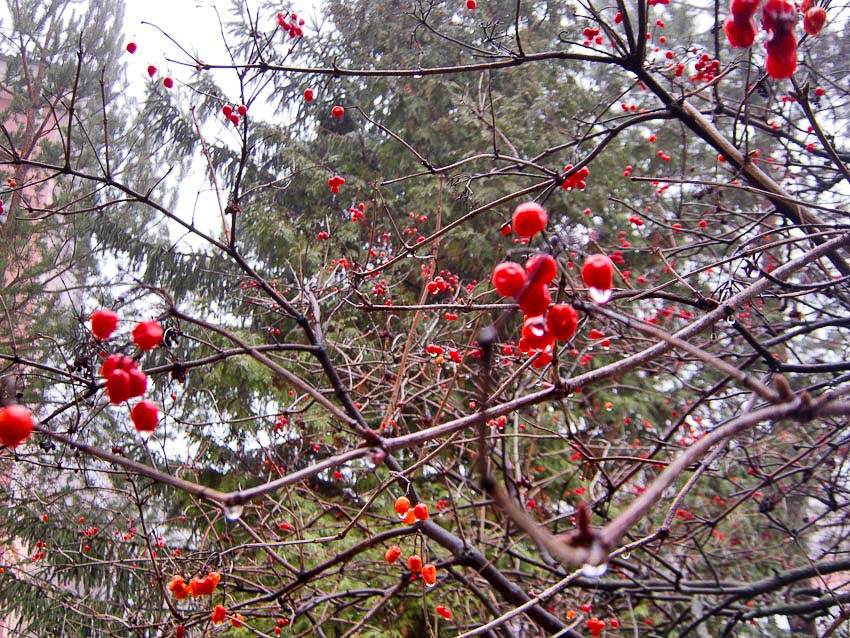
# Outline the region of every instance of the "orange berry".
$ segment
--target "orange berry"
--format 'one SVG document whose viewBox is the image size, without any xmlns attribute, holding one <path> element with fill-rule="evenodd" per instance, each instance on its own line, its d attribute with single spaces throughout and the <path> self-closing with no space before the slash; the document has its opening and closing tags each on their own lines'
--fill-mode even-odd
<svg viewBox="0 0 850 638">
<path fill-rule="evenodd" d="M 403 518 L 410 508 L 411 504 L 409 499 L 405 496 L 401 496 L 396 499 L 394 507 L 396 512 Z"/>
</svg>

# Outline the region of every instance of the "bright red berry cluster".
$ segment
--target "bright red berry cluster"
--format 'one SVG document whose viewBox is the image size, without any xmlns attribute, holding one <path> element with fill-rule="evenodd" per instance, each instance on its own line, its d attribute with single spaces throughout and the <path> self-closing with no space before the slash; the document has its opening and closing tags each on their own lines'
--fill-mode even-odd
<svg viewBox="0 0 850 638">
<path fill-rule="evenodd" d="M 133 359 L 119 354 L 112 354 L 107 357 L 101 367 L 100 374 L 106 381 L 107 393 L 111 403 L 117 405 L 132 398 L 141 396 L 147 391 L 147 376 L 140 368 L 139 363 Z"/>
<path fill-rule="evenodd" d="M 340 186 L 345 184 L 345 179 L 337 175 L 335 175 L 328 179 L 328 184 L 333 194 L 338 194 L 339 192 Z"/>
<path fill-rule="evenodd" d="M 303 35 L 303 30 L 304 20 L 299 18 L 297 14 L 295 13 L 288 15 L 279 12 L 277 15 L 277 22 L 284 32 L 288 33 L 290 38 L 295 38 Z"/>
<path fill-rule="evenodd" d="M 579 169 L 578 171 L 566 178 L 561 184 L 561 188 L 567 191 L 576 190 L 574 189 L 584 191 L 586 187 L 585 179 L 589 176 L 590 170 L 585 166 Z M 564 172 L 568 172 L 573 169 L 573 165 L 570 164 L 564 167 Z"/>
</svg>

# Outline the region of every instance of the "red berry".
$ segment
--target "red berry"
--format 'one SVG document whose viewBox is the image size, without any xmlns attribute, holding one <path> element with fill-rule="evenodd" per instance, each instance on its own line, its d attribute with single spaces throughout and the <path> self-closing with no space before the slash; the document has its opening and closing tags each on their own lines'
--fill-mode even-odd
<svg viewBox="0 0 850 638">
<path fill-rule="evenodd" d="M 436 569 L 435 565 L 429 563 L 423 566 L 421 572 L 424 583 L 429 586 L 433 586 L 436 582 Z"/>
<path fill-rule="evenodd" d="M 419 573 L 422 569 L 422 560 L 420 556 L 416 555 L 412 555 L 408 558 L 407 565 L 409 570 L 414 573 Z"/>
<path fill-rule="evenodd" d="M 152 77 L 156 74 L 157 70 L 157 69 L 154 65 L 149 65 L 147 68 L 148 76 Z"/>
<path fill-rule="evenodd" d="M 130 397 L 140 397 L 147 391 L 147 375 L 137 367 L 135 367 L 128 371 L 129 379 L 129 387 Z"/>
<path fill-rule="evenodd" d="M 556 278 L 557 274 L 557 263 L 551 255 L 545 254 L 536 254 L 529 258 L 525 265 L 525 269 L 531 282 L 531 285 L 548 284 Z"/>
<path fill-rule="evenodd" d="M 752 46 L 755 40 L 756 34 L 756 26 L 753 18 L 742 20 L 737 19 L 731 14 L 726 20 L 724 24 L 724 30 L 728 41 L 733 48 L 748 48 Z"/>
<path fill-rule="evenodd" d="M 399 546 L 394 545 L 387 549 L 385 555 L 385 559 L 388 564 L 392 564 L 398 559 L 402 552 Z"/>
<path fill-rule="evenodd" d="M 137 324 L 132 333 L 133 341 L 140 350 L 145 351 L 151 350 L 157 347 L 161 344 L 163 336 L 163 330 L 159 323 L 155 321 L 148 321 Z"/>
<path fill-rule="evenodd" d="M 765 58 L 765 68 L 769 76 L 774 79 L 787 79 L 794 75 L 797 67 L 797 57 L 796 42 L 792 37 L 790 41 L 793 45 L 783 46 L 772 46 L 768 43 L 767 50 L 767 54 Z"/>
<path fill-rule="evenodd" d="M 131 54 L 135 53 L 137 49 L 137 45 L 133 42 L 129 42 L 126 46 L 126 50 Z"/>
<path fill-rule="evenodd" d="M 524 354 L 532 354 L 532 351 L 544 351 L 550 348 L 554 341 L 554 337 L 547 330 L 546 321 L 540 316 L 530 316 L 525 318 L 518 347 Z"/>
<path fill-rule="evenodd" d="M 172 78 L 171 77 L 167 77 L 163 79 L 163 84 L 167 89 L 171 89 L 173 87 L 174 83 Z"/>
<path fill-rule="evenodd" d="M 407 513 L 410 508 L 411 504 L 409 499 L 405 496 L 401 496 L 396 499 L 394 506 L 395 511 L 402 517 Z"/>
<path fill-rule="evenodd" d="M 211 615 L 211 622 L 215 625 L 221 625 L 225 621 L 227 613 L 227 609 L 223 606 L 219 604 L 215 606 Z"/>
<path fill-rule="evenodd" d="M 538 316 L 543 314 L 549 306 L 551 302 L 551 294 L 546 284 L 535 284 L 527 287 L 522 293 L 518 299 L 519 306 L 523 313 L 528 316 Z"/>
<path fill-rule="evenodd" d="M 811 36 L 817 36 L 821 31 L 826 19 L 826 10 L 822 7 L 812 7 L 805 12 L 804 17 L 803 24 L 805 32 Z"/>
<path fill-rule="evenodd" d="M 309 102 L 313 101 L 315 97 L 314 92 L 312 89 L 306 89 L 304 92 L 303 96 L 305 101 Z"/>
<path fill-rule="evenodd" d="M 477 5 L 477 4 L 476 0 L 466 0 L 466 5 L 467 9 L 472 10 L 476 9 Z"/>
<path fill-rule="evenodd" d="M 499 294 L 506 297 L 514 297 L 522 290 L 526 283 L 527 276 L 524 268 L 520 265 L 513 262 L 502 262 L 495 267 L 492 278 L 492 283 Z"/>
<path fill-rule="evenodd" d="M 232 114 L 228 117 L 234 126 L 238 126 L 240 122 L 240 117 L 236 114 Z"/>
<path fill-rule="evenodd" d="M 345 113 L 345 109 L 341 106 L 336 105 L 332 108 L 331 112 L 333 117 L 337 119 L 341 119 Z"/>
<path fill-rule="evenodd" d="M 607 293 L 607 297 L 610 298 L 610 292 L 613 286 L 613 265 L 611 261 L 607 256 L 600 254 L 595 254 L 586 258 L 582 270 L 582 278 L 584 282 L 591 290 L 591 296 L 594 297 L 594 290 L 603 293 L 594 299 L 598 301 Z"/>
<path fill-rule="evenodd" d="M 770 37 L 768 43 L 784 40 L 790 36 L 796 41 L 793 37 L 793 31 L 797 21 L 797 13 L 795 7 L 787 0 L 767 0 L 762 7 L 762 23 L 764 29 L 772 32 Z"/>
<path fill-rule="evenodd" d="M 33 427 L 33 419 L 30 411 L 22 405 L 17 404 L 13 404 L 0 409 L 0 443 L 7 447 L 14 448 L 27 439 L 31 434 Z"/>
<path fill-rule="evenodd" d="M 423 521 L 428 519 L 428 507 L 423 503 L 418 503 L 413 509 L 413 513 L 417 520 Z"/>
<path fill-rule="evenodd" d="M 100 373 L 104 379 L 108 379 L 112 372 L 121 366 L 124 357 L 122 355 L 112 354 L 104 362 L 101 368 Z"/>
<path fill-rule="evenodd" d="M 507 236 L 511 234 L 512 230 L 512 229 L 510 224 L 505 224 L 505 225 L 501 227 L 499 232 L 503 235 Z"/>
<path fill-rule="evenodd" d="M 131 417 L 136 430 L 140 432 L 154 432 L 159 418 L 159 410 L 157 405 L 151 401 L 145 400 L 140 402 L 131 410 Z"/>
<path fill-rule="evenodd" d="M 535 202 L 526 202 L 518 206 L 513 213 L 512 222 L 512 226 L 517 235 L 521 237 L 531 237 L 541 231 L 546 226 L 548 219 L 545 209 Z"/>
<path fill-rule="evenodd" d="M 118 405 L 131 398 L 130 389 L 130 378 L 128 372 L 120 368 L 112 371 L 106 383 L 107 394 L 112 405 Z"/>
<path fill-rule="evenodd" d="M 232 106 L 228 105 L 224 105 L 222 108 L 222 112 L 225 117 L 229 119 L 233 112 L 233 110 Z"/>
<path fill-rule="evenodd" d="M 757 11 L 761 3 L 761 0 L 732 0 L 730 7 L 730 12 L 736 19 L 743 20 L 753 17 Z"/>
<path fill-rule="evenodd" d="M 237 108 L 237 113 L 241 116 L 245 116 L 247 113 L 248 108 L 244 105 L 239 105 Z"/>
<path fill-rule="evenodd" d="M 571 339 L 574 335 L 577 329 L 578 317 L 576 310 L 570 305 L 566 304 L 558 304 L 549 309 L 546 320 L 547 330 L 555 339 L 565 341 Z"/>
<path fill-rule="evenodd" d="M 93 334 L 97 339 L 102 340 L 108 339 L 116 329 L 118 325 L 119 319 L 117 314 L 110 310 L 105 310 L 101 309 L 94 312 L 91 317 L 91 329 Z"/>
<path fill-rule="evenodd" d="M 178 625 L 175 630 L 175 638 L 185 638 L 185 629 L 183 625 Z"/>
</svg>

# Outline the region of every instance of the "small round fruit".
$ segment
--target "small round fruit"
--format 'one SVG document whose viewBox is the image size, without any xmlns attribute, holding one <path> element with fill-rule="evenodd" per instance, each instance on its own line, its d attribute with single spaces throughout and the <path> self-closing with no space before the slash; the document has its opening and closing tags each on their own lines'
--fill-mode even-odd
<svg viewBox="0 0 850 638">
<path fill-rule="evenodd" d="M 396 512 L 402 517 L 407 513 L 410 508 L 411 504 L 409 499 L 405 496 L 401 496 L 396 499 L 394 506 Z"/>
<path fill-rule="evenodd" d="M 436 569 L 435 565 L 429 563 L 423 566 L 421 571 L 422 577 L 426 585 L 433 586 L 436 582 Z"/>
<path fill-rule="evenodd" d="M 413 509 L 414 515 L 418 521 L 423 521 L 428 519 L 428 508 L 426 504 L 422 503 L 418 503 Z"/>
<path fill-rule="evenodd" d="M 129 391 L 131 397 L 140 397 L 146 393 L 148 381 L 147 376 L 139 367 L 132 367 L 127 373 L 129 376 Z"/>
<path fill-rule="evenodd" d="M 546 321 L 548 331 L 556 340 L 566 341 L 572 338 L 576 332 L 578 320 L 578 315 L 575 309 L 571 305 L 565 304 L 558 304 L 549 309 Z"/>
<path fill-rule="evenodd" d="M 163 85 L 168 89 L 169 89 L 173 88 L 174 82 L 172 78 L 171 77 L 167 77 L 163 79 Z"/>
<path fill-rule="evenodd" d="M 240 105 L 236 108 L 237 112 L 240 116 L 245 116 L 247 113 L 248 108 L 244 105 Z"/>
<path fill-rule="evenodd" d="M 531 237 L 543 230 L 548 222 L 547 214 L 544 208 L 535 202 L 528 202 L 518 205 L 513 214 L 512 221 L 512 227 L 515 233 L 521 237 Z"/>
<path fill-rule="evenodd" d="M 306 89 L 303 95 L 305 103 L 306 102 L 311 102 L 315 99 L 315 95 L 313 90 L 311 89 Z"/>
<path fill-rule="evenodd" d="M 502 262 L 494 268 L 492 279 L 492 283 L 499 294 L 506 297 L 514 297 L 522 290 L 526 283 L 527 276 L 524 268 L 520 265 L 513 262 Z"/>
<path fill-rule="evenodd" d="M 120 368 L 112 371 L 106 383 L 107 394 L 112 405 L 118 405 L 131 398 L 130 381 L 130 377 L 128 372 Z"/>
<path fill-rule="evenodd" d="M 345 113 L 345 109 L 341 106 L 337 105 L 332 108 L 331 112 L 333 117 L 337 119 L 341 119 Z"/>
<path fill-rule="evenodd" d="M 401 554 L 402 552 L 401 547 L 394 545 L 387 549 L 385 555 L 385 559 L 388 564 L 394 564 Z"/>
<path fill-rule="evenodd" d="M 423 564 L 420 555 L 412 555 L 408 558 L 407 565 L 409 570 L 414 573 L 417 573 L 421 572 Z"/>
<path fill-rule="evenodd" d="M 119 318 L 117 314 L 110 310 L 101 309 L 94 312 L 91 317 L 91 329 L 92 333 L 97 339 L 102 340 L 109 339 L 112 334 L 117 328 L 119 322 Z"/>
<path fill-rule="evenodd" d="M 157 72 L 157 68 L 153 65 L 149 65 L 147 68 L 147 72 L 150 78 L 151 77 L 152 78 L 156 73 Z"/>
<path fill-rule="evenodd" d="M 603 300 L 610 299 L 610 292 L 613 286 L 613 264 L 607 256 L 600 254 L 595 254 L 587 257 L 582 268 L 582 278 L 584 282 L 590 289 L 592 298 L 596 301 L 602 302 L 603 297 L 608 297 Z"/>
<path fill-rule="evenodd" d="M 33 420 L 31 412 L 24 406 L 17 404 L 13 404 L 0 409 L 0 443 L 7 447 L 14 448 L 27 439 L 31 434 L 33 427 Z"/>
<path fill-rule="evenodd" d="M 130 54 L 134 54 L 137 50 L 137 46 L 135 42 L 130 42 L 126 45 L 126 49 Z"/>
<path fill-rule="evenodd" d="M 526 315 L 532 317 L 542 315 L 547 309 L 551 301 L 551 294 L 547 285 L 536 284 L 527 287 L 518 299 L 518 304 L 521 311 Z"/>
<path fill-rule="evenodd" d="M 151 401 L 145 400 L 140 402 L 131 410 L 131 416 L 135 429 L 140 432 L 154 432 L 159 419 L 159 410 L 157 405 Z"/>
<path fill-rule="evenodd" d="M 155 321 L 146 321 L 137 324 L 132 333 L 133 341 L 138 348 L 143 351 L 151 350 L 157 347 L 161 344 L 163 336 L 163 330 L 159 323 Z"/>
<path fill-rule="evenodd" d="M 557 262 L 551 255 L 545 254 L 536 254 L 527 260 L 525 267 L 527 273 L 533 284 L 547 284 L 554 280 L 557 276 Z"/>
</svg>

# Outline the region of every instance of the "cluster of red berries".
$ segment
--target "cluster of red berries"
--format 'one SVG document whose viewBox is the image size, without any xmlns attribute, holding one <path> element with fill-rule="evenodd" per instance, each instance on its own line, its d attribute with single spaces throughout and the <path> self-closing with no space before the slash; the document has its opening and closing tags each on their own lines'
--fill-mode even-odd
<svg viewBox="0 0 850 638">
<path fill-rule="evenodd" d="M 440 346 L 433 344 L 426 345 L 425 351 L 430 355 L 434 356 L 435 363 L 440 364 L 444 363 L 444 349 Z M 451 360 L 456 363 L 461 363 L 463 359 L 463 356 L 457 349 L 451 348 L 448 351 L 448 355 Z"/>
<path fill-rule="evenodd" d="M 328 184 L 333 194 L 338 194 L 339 192 L 340 186 L 345 184 L 346 180 L 342 177 L 338 175 L 334 175 L 328 179 Z"/>
<path fill-rule="evenodd" d="M 707 53 L 703 53 L 695 64 L 696 73 L 689 78 L 692 83 L 703 82 L 710 82 L 717 76 L 720 71 L 720 62 L 716 59 L 712 59 Z"/>
<path fill-rule="evenodd" d="M 361 202 L 355 207 L 351 207 L 347 210 L 351 215 L 351 222 L 358 222 L 362 220 L 364 216 L 365 207 L 365 203 Z"/>
<path fill-rule="evenodd" d="M 586 187 L 585 179 L 589 176 L 590 170 L 585 166 L 584 166 L 571 176 L 567 177 L 561 185 L 562 190 L 570 191 L 576 189 L 584 191 Z M 564 167 L 564 172 L 568 172 L 573 169 L 573 165 L 570 164 Z"/>
<path fill-rule="evenodd" d="M 436 566 L 430 563 L 424 565 L 421 556 L 414 554 L 408 557 L 407 566 L 413 576 L 420 575 L 428 587 L 436 585 Z M 394 564 L 402 554 L 401 548 L 395 544 L 386 550 L 385 559 L 388 564 Z"/>
<path fill-rule="evenodd" d="M 198 578 L 192 577 L 188 584 L 181 575 L 174 575 L 167 588 L 172 594 L 176 600 L 183 600 L 187 598 L 191 595 L 193 598 L 203 596 L 208 596 L 213 594 L 219 582 L 221 577 L 218 572 L 210 572 L 203 578 Z"/>
<path fill-rule="evenodd" d="M 107 355 L 99 373 L 106 381 L 107 394 L 112 405 L 118 405 L 132 398 L 143 396 L 147 389 L 147 377 L 133 358 L 118 354 Z M 161 344 L 164 332 L 159 323 L 155 321 L 146 321 L 137 323 L 132 332 L 132 340 L 140 351 L 152 350 Z M 159 418 L 159 409 L 155 402 L 145 400 L 139 402 L 131 411 L 131 418 L 137 431 L 141 433 L 149 433 L 154 431 Z M 108 340 L 117 328 L 119 320 L 117 314 L 110 310 L 101 309 L 93 313 L 91 319 L 91 332 L 99 340 Z"/>
<path fill-rule="evenodd" d="M 304 25 L 304 20 L 299 18 L 297 14 L 293 13 L 288 16 L 286 14 L 278 12 L 276 16 L 278 25 L 283 29 L 283 31 L 288 33 L 290 38 L 295 38 L 303 35 L 303 31 L 301 27 Z"/>
<path fill-rule="evenodd" d="M 787 0 L 767 0 L 762 7 L 762 26 L 769 34 L 765 44 L 767 52 L 765 60 L 766 71 L 773 79 L 783 79 L 791 77 L 797 69 L 797 40 L 794 32 L 798 17 L 796 7 Z M 735 48 L 750 48 L 755 41 L 756 29 L 755 15 L 762 0 L 732 0 L 730 7 L 730 15 L 724 23 L 724 30 L 731 46 Z M 803 25 L 807 35 L 816 36 L 821 32 L 826 19 L 826 10 L 820 6 L 815 6 L 815 0 L 804 0 L 800 7 L 803 17 Z"/>
<path fill-rule="evenodd" d="M 429 516 L 427 504 L 421 502 L 412 507 L 410 501 L 407 497 L 401 496 L 395 501 L 394 508 L 398 515 L 402 518 L 402 522 L 406 524 L 412 524 L 418 521 L 426 521 Z"/>
<path fill-rule="evenodd" d="M 246 116 L 248 108 L 244 105 L 240 105 L 235 108 L 229 105 L 224 105 L 222 108 L 222 113 L 226 119 L 228 119 L 234 126 L 238 126 L 240 122 L 240 117 Z"/>
<path fill-rule="evenodd" d="M 584 46 L 590 46 L 592 40 L 597 44 L 602 44 L 604 40 L 600 34 L 600 30 L 597 28 L 585 27 L 582 32 L 585 38 L 587 39 L 583 42 Z"/>
<path fill-rule="evenodd" d="M 550 307 L 551 299 L 549 284 L 556 278 L 558 269 L 556 260 L 550 255 L 536 254 L 529 258 L 524 266 L 513 262 L 502 262 L 493 269 L 492 282 L 495 288 L 502 296 L 515 298 L 525 317 L 518 349 L 529 356 L 536 356 L 533 365 L 538 368 L 547 365 L 551 360 L 555 340 L 568 341 L 575 335 L 578 322 L 578 315 L 575 309 L 567 304 L 560 304 Z M 610 259 L 603 255 L 591 255 L 585 262 L 582 272 L 583 280 L 589 288 L 591 298 L 600 303 L 607 302 L 611 295 L 613 279 L 613 265 Z M 548 220 L 545 210 L 537 203 L 526 203 L 517 207 L 512 218 L 514 230 L 521 235 L 532 236 L 544 229 Z"/>
</svg>

